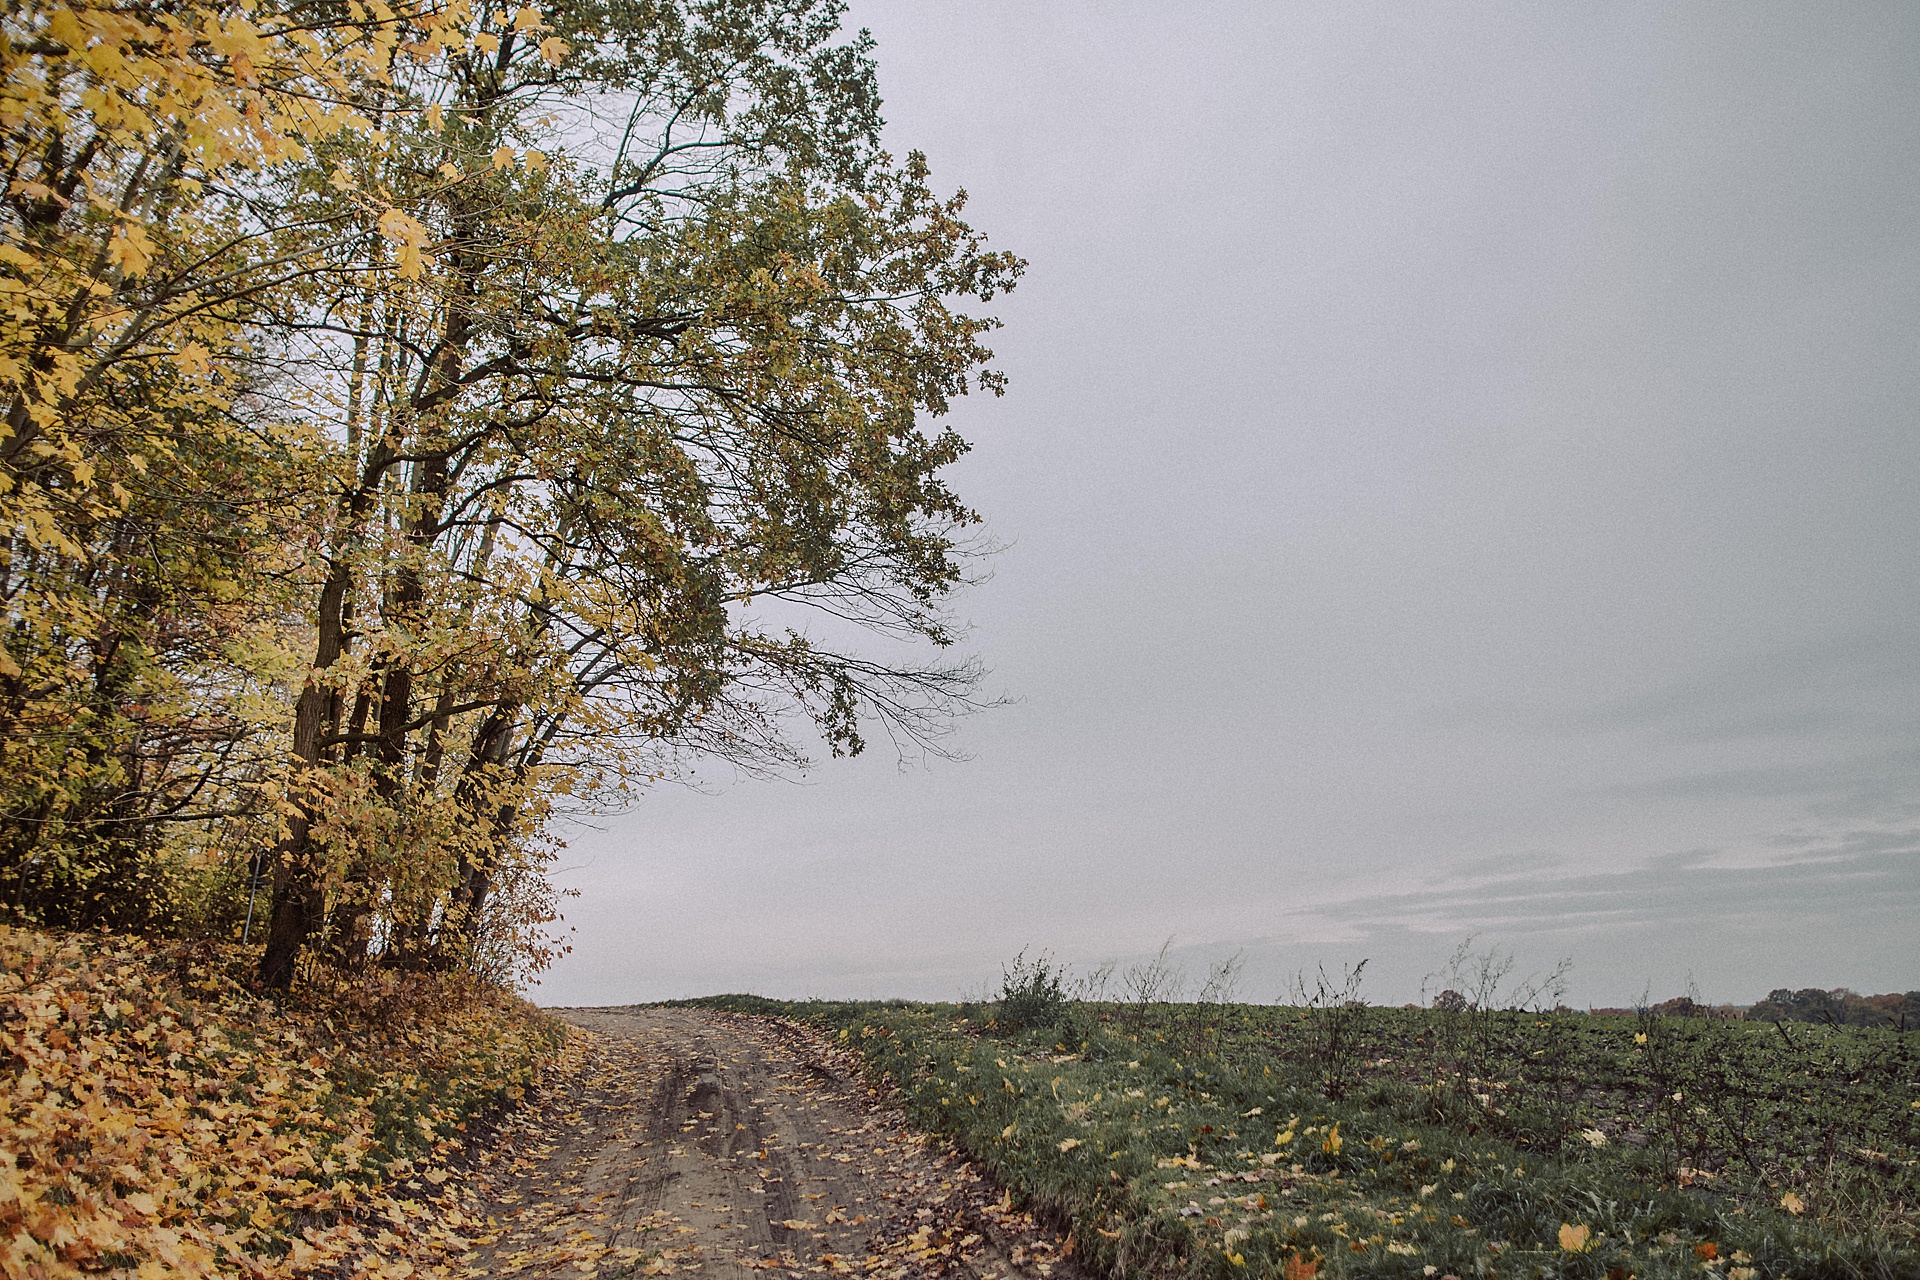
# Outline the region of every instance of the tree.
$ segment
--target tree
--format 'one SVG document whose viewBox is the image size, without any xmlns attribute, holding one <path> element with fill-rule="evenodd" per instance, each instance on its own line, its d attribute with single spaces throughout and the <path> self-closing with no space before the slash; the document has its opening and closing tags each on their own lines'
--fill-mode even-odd
<svg viewBox="0 0 1920 1280">
<path fill-rule="evenodd" d="M 301 429 L 251 398 L 262 372 L 247 352 L 264 297 L 299 286 L 322 228 L 263 210 L 251 190 L 258 170 L 299 161 L 313 143 L 363 121 L 341 100 L 349 88 L 340 68 L 393 42 L 392 24 L 300 19 L 196 0 L 134 9 L 81 2 L 9 12 L 0 52 L 0 160 L 7 181 L 0 205 L 0 400 L 0 902 L 15 915 L 66 923 L 148 924 L 174 911 L 162 866 L 205 851 L 224 820 L 256 814 L 274 733 L 266 699 L 282 617 L 272 581 L 283 564 L 277 527 L 307 446 Z"/>
<path fill-rule="evenodd" d="M 965 446 L 920 424 L 975 384 L 998 390 L 979 337 L 992 323 L 955 312 L 951 297 L 990 298 L 1019 272 L 931 193 L 920 157 L 898 166 L 881 151 L 868 40 L 832 45 L 840 7 L 814 0 L 728 5 L 611 4 L 485 15 L 465 40 L 381 83 L 379 146 L 343 136 L 328 182 L 365 221 L 355 246 L 376 285 L 285 319 L 312 347 L 305 365 L 340 411 L 326 543 L 316 562 L 315 654 L 293 723 L 290 824 L 279 846 L 263 981 L 279 986 L 322 921 L 347 959 L 365 955 L 378 933 L 390 952 L 441 956 L 470 944 L 500 866 L 561 795 L 604 799 L 658 773 L 663 745 L 792 758 L 778 727 L 784 708 L 804 710 L 837 750 L 860 750 L 859 719 L 874 713 L 910 731 L 966 695 L 971 672 L 934 666 L 903 670 L 755 625 L 743 607 L 769 599 L 946 645 L 939 601 L 963 579 L 958 531 L 975 518 L 937 477 Z"/>
<path fill-rule="evenodd" d="M 581 0 L 550 11 L 474 9 L 463 0 L 406 9 L 172 1 L 132 11 L 85 3 L 9 17 L 0 104 L 6 174 L 0 388 L 10 399 L 0 444 L 0 765 L 0 899 L 16 918 L 163 928 L 238 912 L 241 864 L 271 871 L 263 981 L 283 987 L 316 938 L 336 961 L 497 964 L 506 937 L 548 911 L 540 868 L 548 820 L 563 807 L 611 805 L 705 753 L 770 771 L 802 760 L 791 729 L 811 723 L 835 753 L 860 751 L 868 724 L 923 740 L 969 701 L 977 671 L 964 663 L 882 661 L 810 636 L 802 620 L 948 646 L 942 603 L 964 580 L 973 514 L 940 479 L 965 442 L 929 425 L 971 388 L 1001 389 L 980 339 L 993 323 L 958 309 L 1012 285 L 1022 264 L 984 242 L 932 188 L 924 160 L 883 153 L 870 39 L 839 37 L 835 0 Z"/>
</svg>

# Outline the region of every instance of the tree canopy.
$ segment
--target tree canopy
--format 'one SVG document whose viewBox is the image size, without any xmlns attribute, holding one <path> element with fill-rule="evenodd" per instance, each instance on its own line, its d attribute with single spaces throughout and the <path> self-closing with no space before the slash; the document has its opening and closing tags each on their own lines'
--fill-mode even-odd
<svg viewBox="0 0 1920 1280">
<path fill-rule="evenodd" d="M 0 906 L 17 919 L 75 925 L 265 933 L 261 980 L 284 987 L 301 959 L 471 966 L 499 974 L 539 960 L 553 893 L 543 871 L 560 813 L 614 805 L 705 754 L 758 770 L 798 763 L 794 724 L 810 723 L 833 752 L 859 752 L 867 724 L 924 740 L 971 698 L 978 672 L 964 662 L 883 660 L 810 632 L 903 636 L 935 654 L 954 640 L 942 608 L 966 577 L 974 515 L 941 477 L 967 445 L 938 422 L 957 395 L 1002 389 L 982 339 L 995 322 L 963 308 L 1013 286 L 1023 265 L 966 225 L 960 196 L 938 196 L 923 157 L 884 151 L 871 39 L 842 33 L 834 0 L 581 0 L 552 8 L 183 1 L 129 9 L 102 3 L 12 11 L 0 47 L 6 179 L 0 310 L 0 626 Z"/>
</svg>

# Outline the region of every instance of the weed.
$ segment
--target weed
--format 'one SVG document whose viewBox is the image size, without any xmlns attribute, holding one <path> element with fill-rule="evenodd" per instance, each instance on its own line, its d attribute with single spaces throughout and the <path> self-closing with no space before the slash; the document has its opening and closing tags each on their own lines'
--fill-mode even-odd
<svg viewBox="0 0 1920 1280">
<path fill-rule="evenodd" d="M 1185 975 L 1177 966 L 1168 961 L 1168 952 L 1174 940 L 1170 935 L 1151 961 L 1130 967 L 1123 976 L 1122 984 L 1128 1003 L 1127 1018 L 1134 1027 L 1144 1025 L 1158 1007 L 1178 1001 L 1185 988 Z"/>
<path fill-rule="evenodd" d="M 1320 1088 L 1328 1099 L 1339 1100 L 1361 1081 L 1361 1050 L 1369 1006 L 1360 994 L 1363 972 L 1369 960 L 1364 959 L 1344 972 L 1339 982 L 1335 984 L 1321 966 L 1310 991 L 1304 972 L 1295 975 L 1292 984 L 1293 1003 L 1298 1007 L 1304 1057 L 1317 1068 Z"/>
<path fill-rule="evenodd" d="M 1025 948 L 1004 968 L 995 1019 L 1000 1025 L 1017 1031 L 1058 1026 L 1067 1013 L 1069 1005 L 1066 989 L 1067 974 L 1063 967 L 1057 966 L 1043 953 L 1028 961 Z"/>
</svg>

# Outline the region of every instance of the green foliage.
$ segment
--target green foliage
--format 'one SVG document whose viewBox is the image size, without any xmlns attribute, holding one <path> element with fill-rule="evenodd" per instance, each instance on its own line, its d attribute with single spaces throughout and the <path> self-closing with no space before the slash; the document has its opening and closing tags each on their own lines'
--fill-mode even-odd
<svg viewBox="0 0 1920 1280">
<path fill-rule="evenodd" d="M 301 296 L 305 249 L 331 233 L 273 200 L 263 184 L 347 121 L 328 110 L 353 94 L 355 73 L 393 44 L 393 26 L 304 17 L 294 39 L 272 5 L 240 10 L 190 2 L 161 9 L 85 3 L 19 9 L 0 55 L 4 167 L 15 179 L 0 207 L 0 280 L 11 302 L 0 322 L 0 916 L 64 925 L 174 930 L 208 915 L 198 895 L 230 881 L 200 874 L 207 863 L 258 849 L 285 708 L 281 654 L 290 576 L 315 510 L 301 499 L 312 436 L 265 387 L 279 361 L 262 358 L 271 313 Z M 186 30 L 220 31 L 217 40 L 180 40 Z"/>
<path fill-rule="evenodd" d="M 1025 1030 L 1057 1026 L 1067 1013 L 1069 1005 L 1065 984 L 1066 972 L 1043 954 L 1029 960 L 1024 949 L 1004 967 L 994 1021 L 1010 1029 Z"/>
<path fill-rule="evenodd" d="M 697 1007 L 718 1009 L 729 1012 L 762 1016 L 784 1016 L 793 1007 L 787 1003 L 749 994 L 729 994 L 688 1000 L 672 1000 L 660 1002 L 664 1007 L 675 1008 Z"/>
</svg>

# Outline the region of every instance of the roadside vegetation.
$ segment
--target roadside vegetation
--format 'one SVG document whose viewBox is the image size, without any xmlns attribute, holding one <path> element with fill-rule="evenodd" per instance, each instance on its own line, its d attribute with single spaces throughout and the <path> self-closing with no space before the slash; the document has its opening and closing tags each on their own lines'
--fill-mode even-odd
<svg viewBox="0 0 1920 1280">
<path fill-rule="evenodd" d="M 1442 1000 L 1443 1008 L 1374 1009 L 1359 998 L 1358 974 L 1301 981 L 1292 1004 L 1259 1007 L 1230 1000 L 1231 967 L 1216 972 L 1200 999 L 1183 1001 L 1164 962 L 1125 975 L 1128 1000 L 1098 999 L 1107 977 L 1080 981 L 1023 957 L 1009 968 L 1001 1000 L 971 1005 L 775 1003 L 723 996 L 725 1007 L 803 1017 L 831 1028 L 895 1088 L 915 1121 L 948 1136 L 1035 1208 L 1070 1228 L 1078 1256 L 1122 1276 L 1534 1277 L 1759 1279 L 1920 1276 L 1920 1038 L 1895 1029 L 1777 1024 L 1654 1015 L 1596 1016 L 1488 998 Z"/>
</svg>

